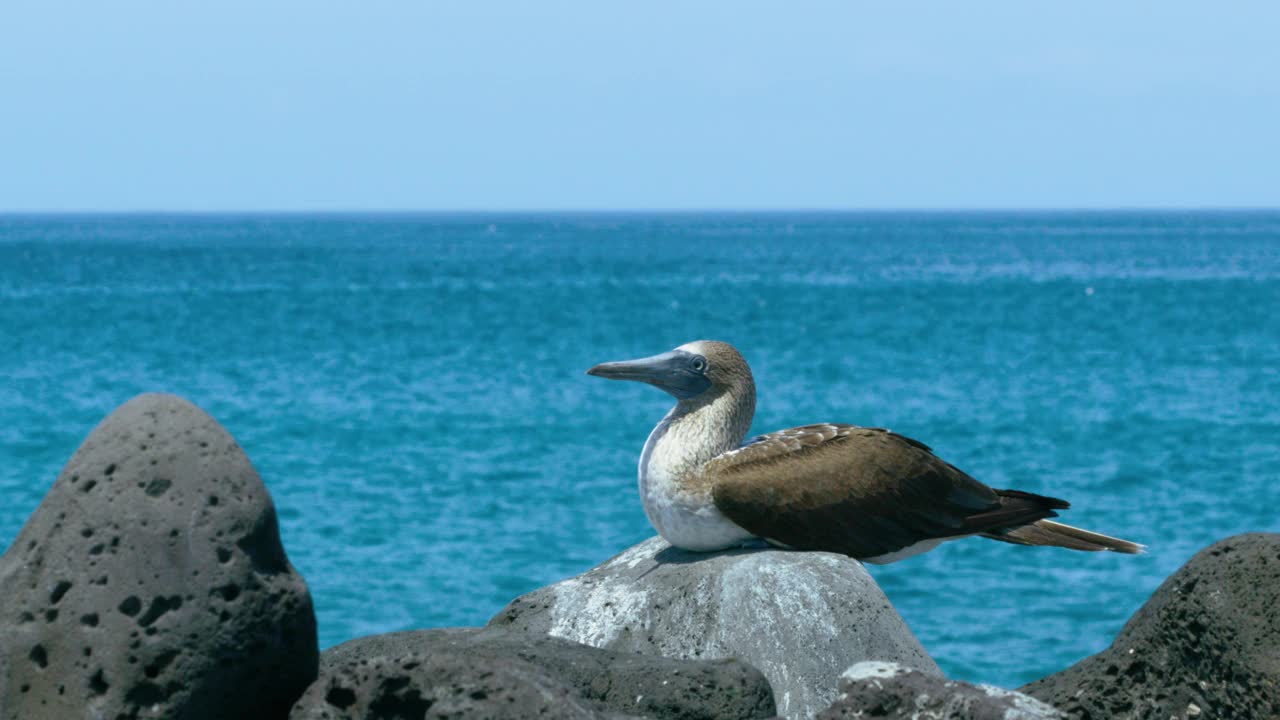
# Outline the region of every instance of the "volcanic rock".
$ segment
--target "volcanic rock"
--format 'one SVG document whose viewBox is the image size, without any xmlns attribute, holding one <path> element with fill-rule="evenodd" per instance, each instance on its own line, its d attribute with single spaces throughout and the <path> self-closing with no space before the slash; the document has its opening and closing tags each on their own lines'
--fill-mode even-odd
<svg viewBox="0 0 1280 720">
<path fill-rule="evenodd" d="M 1060 672 L 1024 686 L 1021 691 L 1054 705 L 1074 718 L 1103 720 L 1117 717 L 1158 720 L 1173 718 L 1280 718 L 1280 534 L 1258 533 L 1234 536 L 1203 549 L 1164 582 L 1128 622 L 1109 648 Z"/>
<path fill-rule="evenodd" d="M 980 685 L 948 680 L 890 663 L 868 661 L 853 666 L 843 673 L 840 683 L 840 692 L 834 704 L 817 715 L 818 720 L 834 720 L 846 718 L 882 718 L 886 720 L 915 720 L 919 718 L 934 720 L 1062 720 L 1065 716 L 1053 708 L 1029 696 L 988 685 Z"/>
<path fill-rule="evenodd" d="M 214 420 L 190 403 L 171 395 L 149 394 L 134 398 L 104 419 L 81 444 L 0 562 L 0 718 L 281 718 L 315 676 L 318 660 L 315 620 L 307 588 L 286 557 L 280 541 L 273 502 L 240 447 Z"/>
<path fill-rule="evenodd" d="M 760 672 L 737 660 L 689 661 L 609 651 L 560 639 L 495 629 L 457 628 L 401 632 L 355 639 L 323 652 L 319 677 L 293 711 L 292 720 L 378 717 L 369 713 L 390 686 L 402 694 L 413 688 L 421 697 L 432 699 L 432 708 L 452 708 L 458 702 L 465 702 L 464 693 L 438 681 L 435 674 L 445 673 L 460 689 L 480 681 L 488 665 L 504 689 L 497 693 L 485 690 L 487 698 L 510 697 L 540 712 L 546 698 L 567 696 L 547 689 L 562 686 L 571 690 L 566 713 L 588 710 L 671 720 L 740 720 L 773 716 L 774 706 L 769 685 Z M 486 717 L 498 709 L 469 708 Z M 340 708 L 331 700 L 334 696 L 349 704 Z M 542 680 L 532 682 L 533 668 Z"/>
<path fill-rule="evenodd" d="M 585 644 L 622 651 L 687 659 L 738 658 L 761 670 L 771 683 L 780 715 L 807 718 L 832 703 L 841 671 L 862 660 L 894 661 L 932 675 L 941 673 L 861 564 L 844 556 L 818 552 L 793 552 L 771 549 L 739 549 L 715 553 L 694 553 L 677 550 L 657 536 L 626 551 L 587 572 L 517 598 L 490 621 L 490 626 L 559 637 Z"/>
<path fill-rule="evenodd" d="M 290 720 L 437 720 L 461 718 L 484 718 L 492 720 L 520 720 L 524 718 L 562 718 L 566 720 L 602 720 L 619 716 L 609 715 L 581 700 L 572 688 L 551 678 L 530 664 L 513 658 L 484 658 L 451 651 L 432 651 L 390 656 L 372 656 L 326 668 L 318 680 L 309 687 L 289 715 Z"/>
</svg>

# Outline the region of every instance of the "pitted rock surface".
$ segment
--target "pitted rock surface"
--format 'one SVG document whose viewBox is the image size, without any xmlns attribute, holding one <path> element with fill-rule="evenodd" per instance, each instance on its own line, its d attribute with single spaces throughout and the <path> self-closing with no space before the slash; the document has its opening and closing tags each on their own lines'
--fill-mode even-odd
<svg viewBox="0 0 1280 720">
<path fill-rule="evenodd" d="M 1215 543 L 1195 555 L 1157 589 L 1145 605 L 1131 618 L 1109 648 L 1070 667 L 1020 688 L 1024 692 L 1054 705 L 1076 719 L 1126 718 L 1160 720 L 1191 718 L 1280 718 L 1280 534 L 1256 533 L 1235 536 Z"/>
<path fill-rule="evenodd" d="M 741 549 L 709 554 L 677 550 L 657 536 L 626 551 L 585 573 L 517 598 L 489 622 L 490 626 L 548 635 L 603 648 L 685 659 L 738 658 L 761 670 L 771 684 L 779 713 L 788 717 L 810 717 L 833 701 L 841 672 L 864 659 L 890 661 L 940 676 L 940 671 L 860 563 L 836 554 L 765 549 Z"/>
<path fill-rule="evenodd" d="M 569 686 L 559 682 L 530 664 L 517 659 L 479 657 L 459 652 L 438 650 L 428 653 L 414 652 L 393 656 L 369 656 L 327 668 L 292 709 L 289 720 L 433 720 L 483 718 L 490 720 L 520 720 L 528 718 L 575 720 L 621 720 L 620 716 L 607 714 L 583 702 Z"/>
<path fill-rule="evenodd" d="M 307 588 L 286 557 L 279 539 L 275 506 L 238 444 L 212 418 L 190 403 L 170 395 L 148 394 L 130 400 L 100 423 L 77 450 L 0 562 L 0 718 L 281 718 L 315 676 L 318 660 L 315 620 Z"/>
<path fill-rule="evenodd" d="M 769 683 L 759 671 L 737 660 L 690 661 L 610 651 L 555 638 L 531 635 L 494 628 L 454 628 L 410 631 L 359 638 L 327 650 L 322 654 L 320 676 L 308 695 L 307 715 L 295 708 L 295 717 L 341 717 L 317 713 L 316 699 L 325 697 L 328 691 L 315 691 L 316 686 L 330 687 L 335 678 L 351 678 L 377 672 L 396 671 L 398 658 L 447 656 L 498 661 L 517 660 L 535 666 L 538 671 L 571 688 L 580 700 L 605 711 L 662 720 L 743 720 L 772 717 L 775 709 Z M 374 682 L 346 683 L 359 688 L 355 697 L 372 702 L 367 694 L 380 685 Z"/>
<path fill-rule="evenodd" d="M 916 720 L 926 718 L 930 720 L 1066 720 L 1062 713 L 1034 698 L 1015 692 L 988 685 L 980 685 L 948 680 L 890 663 L 871 661 L 857 664 L 844 672 L 840 682 L 840 693 L 832 706 L 818 714 L 818 720 L 837 720 L 847 718 L 882 718 L 886 720 Z"/>
</svg>

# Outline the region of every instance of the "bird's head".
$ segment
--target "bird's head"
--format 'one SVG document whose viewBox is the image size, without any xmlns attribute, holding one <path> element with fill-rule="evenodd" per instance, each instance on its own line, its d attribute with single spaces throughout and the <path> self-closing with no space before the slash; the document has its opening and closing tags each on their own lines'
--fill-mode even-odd
<svg viewBox="0 0 1280 720">
<path fill-rule="evenodd" d="M 752 382 L 749 367 L 739 352 L 729 344 L 717 341 L 699 340 L 682 345 L 670 351 L 650 357 L 634 360 L 601 363 L 587 370 L 587 374 L 610 379 L 641 381 L 653 385 L 667 392 L 679 400 L 691 400 L 711 391 L 721 391 Z"/>
</svg>

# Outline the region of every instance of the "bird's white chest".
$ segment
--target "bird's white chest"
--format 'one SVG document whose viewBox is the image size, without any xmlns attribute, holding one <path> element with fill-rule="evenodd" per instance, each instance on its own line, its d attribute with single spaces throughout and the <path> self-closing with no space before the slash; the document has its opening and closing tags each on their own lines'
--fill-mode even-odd
<svg viewBox="0 0 1280 720">
<path fill-rule="evenodd" d="M 698 461 L 690 458 L 678 439 L 669 435 L 666 420 L 652 432 L 641 456 L 639 467 L 639 491 L 646 516 L 661 536 L 674 546 L 693 551 L 713 551 L 738 545 L 755 536 L 729 520 L 716 508 L 709 487 L 692 487 L 681 480 L 696 472 Z"/>
</svg>

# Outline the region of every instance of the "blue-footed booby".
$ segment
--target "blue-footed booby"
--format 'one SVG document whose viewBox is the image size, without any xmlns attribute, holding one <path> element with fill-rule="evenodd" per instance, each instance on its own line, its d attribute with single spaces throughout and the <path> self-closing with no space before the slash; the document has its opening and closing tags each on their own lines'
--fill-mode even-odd
<svg viewBox="0 0 1280 720">
<path fill-rule="evenodd" d="M 593 376 L 649 383 L 676 397 L 677 403 L 651 432 L 639 459 L 639 488 L 645 514 L 658 532 L 674 546 L 694 551 L 715 551 L 758 539 L 788 549 L 832 551 L 871 563 L 894 562 L 932 549 L 944 541 L 975 535 L 1021 545 L 1053 546 L 1085 551 L 1142 552 L 1141 545 L 1048 520 L 1070 506 L 1065 500 L 1014 490 L 992 489 L 936 456 L 927 445 L 887 430 L 834 423 L 807 425 L 760 435 L 744 443 L 755 409 L 755 384 L 746 360 L 730 344 L 714 341 L 695 341 L 647 359 L 601 363 L 586 371 Z"/>
</svg>

